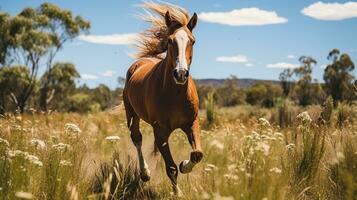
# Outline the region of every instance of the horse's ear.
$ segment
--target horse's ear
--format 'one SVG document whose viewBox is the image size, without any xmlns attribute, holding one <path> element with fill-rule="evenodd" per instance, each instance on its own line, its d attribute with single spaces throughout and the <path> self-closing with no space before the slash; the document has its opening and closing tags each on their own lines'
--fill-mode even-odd
<svg viewBox="0 0 357 200">
<path fill-rule="evenodd" d="M 168 10 L 165 14 L 165 22 L 167 27 L 171 27 L 170 26 L 172 22 L 172 19 L 170 14 Z"/>
<path fill-rule="evenodd" d="M 194 13 L 187 25 L 187 27 L 192 33 L 192 31 L 195 27 L 197 23 L 198 18 L 196 13 Z"/>
</svg>

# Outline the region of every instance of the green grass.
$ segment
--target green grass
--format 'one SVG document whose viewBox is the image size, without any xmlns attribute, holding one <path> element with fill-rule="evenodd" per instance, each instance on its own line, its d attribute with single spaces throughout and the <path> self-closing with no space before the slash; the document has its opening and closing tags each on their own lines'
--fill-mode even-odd
<svg viewBox="0 0 357 200">
<path fill-rule="evenodd" d="M 331 119 L 336 126 L 321 125 L 313 117 L 312 121 L 294 118 L 286 128 L 280 128 L 279 124 L 278 109 L 262 109 L 250 106 L 241 106 L 233 108 L 217 109 L 216 118 L 219 122 L 202 130 L 201 134 L 204 153 L 204 160 L 194 168 L 193 172 L 187 175 L 179 174 L 179 183 L 184 195 L 181 199 L 240 199 L 244 200 L 257 199 L 357 199 L 357 147 L 356 126 L 349 115 L 350 122 L 341 127 L 338 122 L 342 111 L 333 112 Z M 160 155 L 153 155 L 153 137 L 151 127 L 144 123 L 140 126 L 144 136 L 143 147 L 144 155 L 148 161 L 152 176 L 151 182 L 145 183 L 140 181 L 136 165 L 136 153 L 127 129 L 123 110 L 119 109 L 114 111 L 88 114 L 63 113 L 41 114 L 19 116 L 7 115 L 0 119 L 0 199 L 30 198 L 35 199 L 177 199 L 172 193 L 169 180 L 166 176 L 164 164 Z M 176 164 L 189 157 L 190 147 L 182 131 L 176 131 L 170 138 L 170 144 Z M 205 115 L 202 111 L 201 122 L 205 123 Z M 319 110 L 315 108 L 306 108 L 306 110 Z M 352 105 L 349 111 L 355 110 Z M 299 107 L 299 112 L 305 110 Z"/>
</svg>

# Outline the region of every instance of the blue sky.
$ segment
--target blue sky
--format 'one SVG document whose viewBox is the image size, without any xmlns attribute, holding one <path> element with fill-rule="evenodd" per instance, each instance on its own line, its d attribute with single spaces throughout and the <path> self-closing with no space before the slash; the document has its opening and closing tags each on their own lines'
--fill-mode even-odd
<svg viewBox="0 0 357 200">
<path fill-rule="evenodd" d="M 196 0 L 192 1 L 174 0 L 169 2 L 185 7 L 192 15 L 195 11 L 199 16 L 198 26 L 194 31 L 196 41 L 191 72 L 194 78 L 225 78 L 232 74 L 240 78 L 277 79 L 284 67 L 295 67 L 298 63 L 298 59 L 301 55 L 312 56 L 318 61 L 313 73 L 314 78 L 322 80 L 323 68 L 328 62 L 326 58 L 329 51 L 333 48 L 338 48 L 343 52 L 348 53 L 356 63 L 357 61 L 357 2 L 339 1 L 326 1 L 320 2 L 308 0 L 297 0 L 293 1 L 281 0 Z M 109 0 L 105 1 L 93 0 L 79 0 L 73 1 L 53 0 L 49 1 L 63 8 L 72 10 L 73 14 L 78 14 L 91 21 L 92 28 L 89 35 L 80 37 L 66 44 L 64 48 L 55 59 L 59 61 L 66 61 L 74 63 L 82 76 L 81 82 L 93 86 L 103 82 L 113 88 L 117 86 L 117 76 L 125 76 L 127 69 L 134 60 L 127 55 L 135 51 L 128 44 L 133 34 L 143 31 L 148 25 L 144 22 L 140 21 L 137 17 L 143 10 L 135 6 L 142 1 L 130 0 Z M 0 9 L 13 15 L 17 13 L 25 7 L 36 7 L 45 1 L 37 0 L 0 0 Z"/>
</svg>

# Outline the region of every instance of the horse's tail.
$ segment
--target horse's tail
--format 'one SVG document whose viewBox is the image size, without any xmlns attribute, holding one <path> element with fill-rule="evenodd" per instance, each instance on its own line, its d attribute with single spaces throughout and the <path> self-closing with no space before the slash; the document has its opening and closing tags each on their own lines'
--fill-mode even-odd
<svg viewBox="0 0 357 200">
<path fill-rule="evenodd" d="M 123 92 L 123 101 L 125 109 L 127 121 L 127 127 L 130 129 L 134 115 L 135 115 L 134 111 L 129 101 L 127 91 L 128 82 L 132 75 L 132 71 L 130 67 L 129 70 L 127 72 L 126 77 L 125 84 Z"/>
</svg>

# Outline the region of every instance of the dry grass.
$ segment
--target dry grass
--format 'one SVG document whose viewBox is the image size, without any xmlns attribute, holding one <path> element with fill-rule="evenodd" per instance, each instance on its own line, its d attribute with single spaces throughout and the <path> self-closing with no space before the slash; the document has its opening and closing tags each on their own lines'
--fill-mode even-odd
<svg viewBox="0 0 357 200">
<path fill-rule="evenodd" d="M 310 120 L 306 115 L 301 115 L 297 120 L 295 115 L 287 127 L 280 128 L 278 118 L 279 108 L 269 110 L 248 106 L 242 106 L 228 109 L 217 109 L 217 123 L 202 131 L 202 142 L 205 155 L 203 160 L 190 175 L 179 175 L 179 183 L 184 194 L 184 199 L 357 199 L 357 147 L 356 126 L 351 119 L 354 115 L 343 112 L 349 120 L 341 126 L 337 121 L 341 119 L 342 108 L 332 113 L 331 124 L 337 124 L 337 128 L 331 125 L 320 125 L 314 118 Z M 94 113 L 85 115 L 56 113 L 46 115 L 40 114 L 20 116 L 8 115 L 0 118 L 0 199 L 30 198 L 39 199 L 177 199 L 171 193 L 171 189 L 161 157 L 152 155 L 153 140 L 151 127 L 142 122 L 142 130 L 144 137 L 144 155 L 149 161 L 149 167 L 152 172 L 152 180 L 148 183 L 142 183 L 139 179 L 136 167 L 136 154 L 126 127 L 124 113 L 120 109 L 113 112 Z M 190 147 L 182 131 L 177 131 L 169 138 L 176 164 L 189 156 Z M 319 108 L 308 108 L 308 116 L 317 115 Z M 207 119 L 202 115 L 201 119 L 202 123 Z M 302 112 L 303 108 L 294 108 Z M 354 111 L 352 105 L 349 110 Z"/>
</svg>

